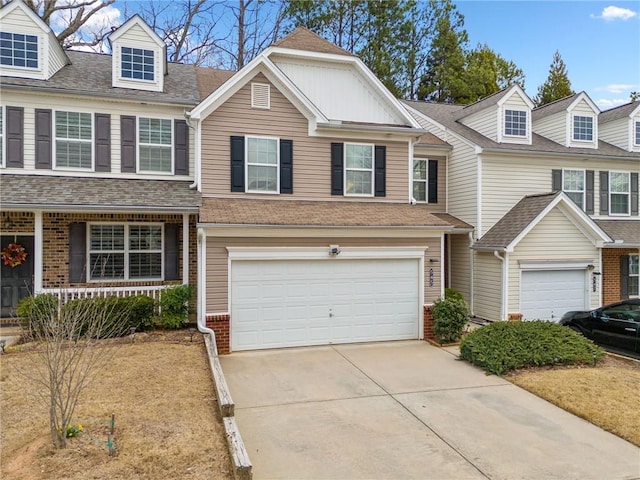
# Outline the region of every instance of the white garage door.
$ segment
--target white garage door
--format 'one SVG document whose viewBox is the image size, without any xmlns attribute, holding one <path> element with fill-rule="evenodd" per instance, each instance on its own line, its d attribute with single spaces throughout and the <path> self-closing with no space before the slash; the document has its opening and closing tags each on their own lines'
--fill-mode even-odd
<svg viewBox="0 0 640 480">
<path fill-rule="evenodd" d="M 537 319 L 558 321 L 566 311 L 577 310 L 582 310 L 586 309 L 585 300 L 586 293 L 585 276 L 585 270 L 535 270 L 535 271 L 522 271 L 521 296 L 521 311 L 524 320 L 533 320 Z"/>
<path fill-rule="evenodd" d="M 231 269 L 231 350 L 261 349 L 283 347 L 418 338 L 419 320 L 419 264 L 417 259 L 370 260 L 332 259 L 331 260 L 233 261 Z"/>
</svg>

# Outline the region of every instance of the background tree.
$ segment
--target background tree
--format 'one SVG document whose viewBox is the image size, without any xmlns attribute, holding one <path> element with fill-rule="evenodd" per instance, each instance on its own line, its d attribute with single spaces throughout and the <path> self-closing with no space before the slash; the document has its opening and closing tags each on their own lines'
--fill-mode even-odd
<svg viewBox="0 0 640 480">
<path fill-rule="evenodd" d="M 404 60 L 401 65 L 402 85 L 404 87 L 403 98 L 418 100 L 418 89 L 422 78 L 425 74 L 427 69 L 427 56 L 432 40 L 435 20 L 434 11 L 432 7 L 433 2 L 415 0 L 410 2 L 407 8 L 407 17 L 408 21 L 406 39 Z"/>
<path fill-rule="evenodd" d="M 575 94 L 571 87 L 571 83 L 568 77 L 567 68 L 559 52 L 555 51 L 547 79 L 538 89 L 538 93 L 533 100 L 536 106 L 541 106 L 571 95 Z"/>
<path fill-rule="evenodd" d="M 633 92 L 630 92 L 630 102 L 634 102 L 640 100 L 640 92 L 635 91 L 631 91 Z"/>
</svg>

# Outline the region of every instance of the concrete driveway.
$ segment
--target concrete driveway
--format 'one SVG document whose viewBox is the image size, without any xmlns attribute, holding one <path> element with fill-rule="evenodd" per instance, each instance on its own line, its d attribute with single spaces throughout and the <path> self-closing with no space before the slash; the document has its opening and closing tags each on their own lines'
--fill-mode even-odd
<svg viewBox="0 0 640 480">
<path fill-rule="evenodd" d="M 330 346 L 236 353 L 221 358 L 222 367 L 236 406 L 236 420 L 254 467 L 254 478 L 321 479 L 601 479 L 640 479 L 640 449 L 625 441 L 594 426 L 495 376 L 487 376 L 480 370 L 456 359 L 454 354 L 419 341 Z"/>
</svg>

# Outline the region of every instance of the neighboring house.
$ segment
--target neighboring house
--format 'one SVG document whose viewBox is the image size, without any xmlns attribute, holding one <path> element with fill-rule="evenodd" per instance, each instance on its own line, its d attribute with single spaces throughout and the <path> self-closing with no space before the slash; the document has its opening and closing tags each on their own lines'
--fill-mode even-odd
<svg viewBox="0 0 640 480">
<path fill-rule="evenodd" d="M 224 351 L 338 343 L 422 338 L 428 325 L 422 315 L 444 291 L 446 238 L 460 234 L 466 239 L 471 227 L 447 214 L 446 159 L 451 146 L 425 131 L 359 59 L 302 27 L 263 52 L 188 113 L 199 139 L 197 183 L 203 198 L 198 227 L 200 313 L 205 313 L 207 325 L 216 331 L 219 350 Z M 213 82 L 209 70 L 197 70 L 201 86 Z"/>
<path fill-rule="evenodd" d="M 475 315 L 489 320 L 526 319 L 557 319 L 568 310 L 589 309 L 624 298 L 638 297 L 638 255 L 640 251 L 640 218 L 638 214 L 638 174 L 640 170 L 640 101 L 602 113 L 586 94 L 582 93 L 536 108 L 520 87 L 513 86 L 471 105 L 463 106 L 407 101 L 406 106 L 421 126 L 453 146 L 448 155 L 448 212 L 476 227 L 472 237 L 450 236 L 451 286 L 461 291 L 470 302 Z"/>
<path fill-rule="evenodd" d="M 1 265 L 2 317 L 12 316 L 19 298 L 32 293 L 54 293 L 65 298 L 109 292 L 125 295 L 137 292 L 150 294 L 168 284 L 196 283 L 196 221 L 201 196 L 195 187 L 195 138 L 183 115 L 199 102 L 195 67 L 167 63 L 164 43 L 137 15 L 109 35 L 114 56 L 61 50 L 50 28 L 19 0 L 15 0 L 0 9 L 1 129 L 0 167 L 1 249 L 15 242 L 27 252 L 26 261 L 16 266 Z"/>
</svg>

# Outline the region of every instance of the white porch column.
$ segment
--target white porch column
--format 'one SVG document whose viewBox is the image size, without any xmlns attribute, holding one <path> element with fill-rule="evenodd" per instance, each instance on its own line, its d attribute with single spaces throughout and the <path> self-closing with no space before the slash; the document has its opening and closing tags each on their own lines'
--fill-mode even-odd
<svg viewBox="0 0 640 480">
<path fill-rule="evenodd" d="M 183 213 L 183 227 L 182 246 L 183 244 L 182 253 L 182 276 L 183 284 L 189 284 L 189 214 Z"/>
<path fill-rule="evenodd" d="M 42 291 L 43 285 L 43 280 L 42 276 L 43 270 L 43 216 L 42 211 L 34 211 L 34 218 L 34 275 L 33 284 L 34 294 L 38 294 Z"/>
</svg>

